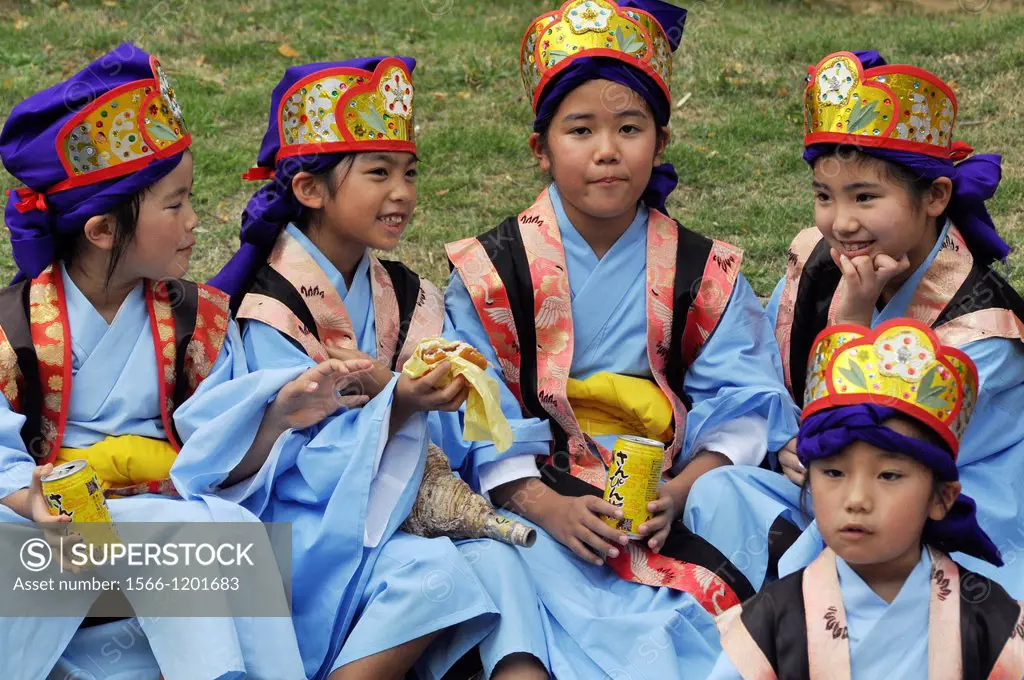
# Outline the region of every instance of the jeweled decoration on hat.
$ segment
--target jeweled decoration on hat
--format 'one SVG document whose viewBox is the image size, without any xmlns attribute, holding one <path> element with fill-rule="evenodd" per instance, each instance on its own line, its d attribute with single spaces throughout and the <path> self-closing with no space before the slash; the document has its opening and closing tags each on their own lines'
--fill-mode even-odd
<svg viewBox="0 0 1024 680">
<path fill-rule="evenodd" d="M 610 0 L 568 0 L 559 10 L 542 15 L 533 21 L 527 30 L 522 41 L 520 63 L 522 80 L 536 112 L 544 87 L 556 75 L 580 57 L 608 57 L 622 61 L 639 69 L 651 77 L 670 100 L 672 51 L 670 42 L 661 24 L 649 13 L 638 9 L 621 7 Z"/>
<path fill-rule="evenodd" d="M 930 426 L 949 446 L 955 455 L 976 403 L 978 391 L 978 375 L 974 363 L 959 349 L 943 346 L 930 328 L 911 319 L 896 319 L 871 330 L 860 326 L 843 324 L 827 328 L 818 335 L 813 346 L 805 394 L 803 417 L 827 408 L 868 402 L 896 409 Z"/>
<path fill-rule="evenodd" d="M 367 150 L 415 151 L 413 108 L 414 93 L 411 75 L 403 62 L 395 57 L 381 61 L 372 73 L 355 67 L 332 67 L 313 73 L 294 84 L 282 99 L 279 112 L 280 147 L 277 158 L 319 153 L 357 152 Z"/>
<path fill-rule="evenodd" d="M 953 148 L 953 132 L 957 111 L 957 99 L 951 88 L 934 74 L 912 66 L 902 65 L 886 65 L 865 70 L 860 60 L 851 52 L 839 52 L 825 57 L 817 66 L 809 67 L 805 92 L 805 146 L 818 143 L 848 144 L 912 152 L 940 158 L 956 158 Z"/>
<path fill-rule="evenodd" d="M 136 171 L 156 158 L 165 158 L 181 152 L 191 144 L 191 138 L 182 116 L 182 112 L 174 91 L 158 60 L 151 56 L 152 78 L 125 83 L 95 98 L 65 124 L 57 135 L 56 144 L 58 154 L 69 178 L 50 188 L 49 193 L 119 177 Z"/>
</svg>

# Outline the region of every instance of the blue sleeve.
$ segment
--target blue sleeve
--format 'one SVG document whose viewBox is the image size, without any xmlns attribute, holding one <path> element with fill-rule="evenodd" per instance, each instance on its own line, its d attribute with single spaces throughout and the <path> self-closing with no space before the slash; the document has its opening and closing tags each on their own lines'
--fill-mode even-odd
<svg viewBox="0 0 1024 680">
<path fill-rule="evenodd" d="M 786 280 L 784 276 L 777 284 L 765 308 L 765 313 L 772 330 L 776 327 L 781 296 L 785 286 Z"/>
<path fill-rule="evenodd" d="M 980 391 L 973 416 L 962 440 L 957 462 L 964 493 L 973 498 L 977 505 L 978 521 L 1002 553 L 1005 566 L 998 569 L 982 561 L 960 554 L 955 558 L 968 568 L 995 579 L 1016 598 L 1024 597 L 1024 494 L 1024 421 L 1021 417 L 1021 409 L 1024 404 L 1024 344 L 1016 340 L 989 338 L 968 344 L 963 348 L 978 367 Z"/>
<path fill-rule="evenodd" d="M 524 417 L 518 401 L 506 385 L 502 368 L 466 288 L 457 272 L 452 272 L 445 296 L 446 317 L 443 334 L 447 339 L 464 341 L 480 351 L 489 362 L 488 374 L 495 378 L 499 386 L 502 411 L 508 420 L 516 440 L 509 450 L 500 454 L 490 442 L 467 442 L 462 439 L 464 409 L 457 413 L 432 413 L 430 417 L 431 437 L 448 454 L 453 466 L 475 489 L 486 491 L 512 479 L 505 478 L 509 475 L 498 471 L 495 464 L 525 456 L 547 455 L 550 451 L 552 436 L 549 423 L 545 420 Z M 504 470 L 523 469 L 521 459 L 518 465 L 511 461 Z"/>
<path fill-rule="evenodd" d="M 696 446 L 714 428 L 728 428 L 727 422 L 742 418 L 750 436 L 729 437 L 746 452 L 739 456 L 744 462 L 757 464 L 766 451 L 777 451 L 796 435 L 798 428 L 798 411 L 783 383 L 781 360 L 777 350 L 772 327 L 754 293 L 744 277 L 740 274 L 720 322 L 684 377 L 684 390 L 694 402 L 688 415 L 684 463 L 698 451 Z M 731 451 L 720 451 L 731 457 Z"/>
<path fill-rule="evenodd" d="M 30 486 L 33 469 L 37 466 L 34 460 L 29 454 L 21 437 L 21 428 L 26 420 L 24 416 L 12 410 L 9 402 L 4 395 L 0 392 L 0 500 L 14 492 Z"/>
</svg>

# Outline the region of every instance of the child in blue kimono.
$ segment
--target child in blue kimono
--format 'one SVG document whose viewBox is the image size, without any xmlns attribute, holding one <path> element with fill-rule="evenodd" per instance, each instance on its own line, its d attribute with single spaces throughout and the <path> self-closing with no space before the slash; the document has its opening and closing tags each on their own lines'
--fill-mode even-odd
<svg viewBox="0 0 1024 680">
<path fill-rule="evenodd" d="M 888 65 L 877 52 L 831 54 L 810 70 L 806 95 L 805 159 L 812 168 L 816 228 L 801 231 L 789 249 L 787 270 L 768 305 L 786 381 L 797 407 L 805 404 L 805 371 L 812 339 L 827 325 L 843 321 L 873 326 L 897 317 L 912 317 L 932 327 L 944 343 L 963 349 L 977 365 L 981 381 L 978 415 L 967 432 L 958 462 L 965 491 L 978 500 L 980 519 L 1008 560 L 1001 569 L 967 556 L 959 557 L 965 565 L 998 581 L 1016 596 L 1024 596 L 1024 561 L 1015 557 L 1024 543 L 1018 531 L 1024 516 L 1024 426 L 1013 414 L 1024 397 L 1024 301 L 992 265 L 1005 259 L 1010 249 L 999 236 L 984 204 L 995 192 L 1001 176 L 999 155 L 970 155 L 971 147 L 953 139 L 957 105 L 952 89 L 936 76 L 914 66 Z M 799 484 L 805 474 L 791 447 L 778 456 L 784 476 L 764 470 L 736 469 L 710 475 L 696 487 L 686 521 L 727 555 L 742 549 L 749 536 L 796 535 L 808 522 L 798 509 Z M 821 544 L 808 536 L 796 551 L 747 550 L 746 573 L 755 585 L 813 559 Z"/>
<path fill-rule="evenodd" d="M 657 0 L 573 0 L 531 22 L 521 46 L 521 73 L 537 119 L 529 143 L 540 168 L 553 180 L 532 206 L 485 234 L 447 245 L 453 267 L 445 302 L 457 337 L 476 346 L 496 367 L 517 401 L 506 406 L 511 421 L 524 416 L 547 420 L 555 436 L 541 463 L 490 492 L 492 499 L 528 519 L 539 530 L 536 546 L 520 551 L 529 568 L 550 638 L 551 671 L 557 678 L 624 677 L 704 677 L 720 651 L 713 617 L 754 592 L 723 555 L 677 522 L 692 483 L 710 469 L 734 463 L 755 465 L 786 442 L 796 425 L 772 350 L 771 332 L 758 301 L 740 271 L 742 252 L 729 244 L 705 238 L 666 216 L 665 201 L 678 182 L 673 168 L 660 162 L 669 138 L 671 55 L 680 42 L 686 14 L 684 9 Z M 639 436 L 663 451 L 663 480 L 649 520 L 628 528 L 639 540 L 606 520 L 622 517 L 619 508 L 602 500 L 614 443 L 620 435 Z"/>
<path fill-rule="evenodd" d="M 814 341 L 807 380 L 808 390 L 797 446 L 798 457 L 808 471 L 802 490 L 809 493 L 826 548 L 809 566 L 772 583 L 747 602 L 719 617 L 724 651 L 710 677 L 714 680 L 793 680 L 894 678 L 924 680 L 949 677 L 1018 680 L 1024 676 L 1024 611 L 996 582 L 960 566 L 946 554 L 953 551 L 999 566 L 1002 562 L 998 549 L 977 522 L 974 500 L 961 492 L 957 456 L 973 410 L 978 404 L 978 371 L 965 352 L 943 345 L 926 323 L 896 318 L 874 328 L 845 324 L 829 327 Z"/>
<path fill-rule="evenodd" d="M 126 43 L 62 83 L 38 93 L 13 108 L 0 134 L 0 157 L 5 168 L 27 186 L 12 191 L 4 214 L 19 275 L 0 296 L 0 520 L 14 522 L 34 521 L 58 526 L 70 517 L 51 515 L 41 489 L 41 478 L 59 464 L 84 458 L 96 473 L 115 522 L 259 522 L 254 515 L 233 504 L 181 500 L 170 478 L 172 466 L 197 429 L 224 426 L 219 419 L 228 402 L 213 400 L 200 409 L 193 405 L 247 373 L 244 348 L 222 292 L 184 280 L 195 239 L 196 215 L 191 205 L 193 161 L 179 103 L 157 59 Z M 103 623 L 81 613 L 77 617 L 0 619 L 4 639 L 0 677 L 29 677 L 188 678 L 304 678 L 291 618 L 141 618 Z M 336 397 L 324 387 L 367 364 L 332 362 L 306 372 L 294 371 L 276 384 L 274 407 L 254 409 L 267 429 L 283 429 L 304 424 L 309 414 Z M 267 586 L 264 596 L 286 608 L 285 591 Z"/>
<path fill-rule="evenodd" d="M 546 648 L 535 600 L 518 596 L 530 584 L 513 548 L 490 541 L 472 541 L 458 547 L 448 538 L 424 539 L 401 530 L 419 490 L 428 440 L 443 447 L 454 467 L 501 477 L 504 457 L 529 452 L 529 442 L 516 444 L 500 455 L 492 443 L 463 443 L 459 410 L 469 391 L 462 376 L 442 387 L 451 367 L 443 363 L 416 380 L 400 371 L 420 340 L 442 334 L 445 309 L 440 291 L 399 262 L 380 260 L 369 249 L 394 250 L 415 208 L 417 163 L 413 118 L 412 59 L 385 56 L 288 68 L 272 97 L 269 128 L 250 179 L 273 179 L 254 195 L 243 215 L 242 247 L 211 283 L 233 295 L 249 365 L 261 371 L 311 366 L 329 358 L 374 362 L 367 380 L 345 383 L 339 390 L 369 398 L 360 408 L 343 409 L 316 427 L 288 432 L 274 443 L 271 456 L 261 459 L 220 456 L 213 465 L 236 470 L 218 482 L 221 496 L 239 501 L 266 521 L 292 522 L 294 542 L 294 619 L 308 676 L 331 679 L 398 677 L 421 659 L 416 669 L 426 677 L 441 677 L 458 658 L 479 644 L 484 667 L 494 678 L 545 677 Z M 211 493 L 210 477 L 191 477 L 182 470 L 181 485 L 197 493 Z M 519 426 L 518 439 L 551 437 L 546 427 Z"/>
</svg>

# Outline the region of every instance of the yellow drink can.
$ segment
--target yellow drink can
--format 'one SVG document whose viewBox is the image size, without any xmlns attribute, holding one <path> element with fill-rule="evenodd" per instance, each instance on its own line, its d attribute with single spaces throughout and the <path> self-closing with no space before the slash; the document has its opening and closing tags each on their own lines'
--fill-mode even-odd
<svg viewBox="0 0 1024 680">
<path fill-rule="evenodd" d="M 111 523 L 112 519 L 101 487 L 91 466 L 84 460 L 76 460 L 56 466 L 51 473 L 42 478 L 43 493 L 54 515 L 66 515 L 71 517 L 72 522 L 94 522 Z"/>
<path fill-rule="evenodd" d="M 624 515 L 621 520 L 606 517 L 605 522 L 626 533 L 633 540 L 643 538 L 636 530 L 651 517 L 646 505 L 658 498 L 658 489 L 664 457 L 664 444 L 658 441 L 641 437 L 624 435 L 618 438 L 612 450 L 612 459 L 603 499 L 622 509 Z"/>
<path fill-rule="evenodd" d="M 71 532 L 80 535 L 87 544 L 112 544 L 120 541 L 101 487 L 94 471 L 86 460 L 76 460 L 56 466 L 50 473 L 42 478 L 43 493 L 51 510 L 51 514 L 70 516 L 73 524 L 77 525 Z"/>
</svg>

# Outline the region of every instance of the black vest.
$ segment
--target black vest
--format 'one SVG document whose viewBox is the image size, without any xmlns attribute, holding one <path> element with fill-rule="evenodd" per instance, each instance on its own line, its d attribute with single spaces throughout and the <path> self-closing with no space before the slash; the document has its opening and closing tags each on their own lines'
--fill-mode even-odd
<svg viewBox="0 0 1024 680">
<path fill-rule="evenodd" d="M 232 312 L 235 313 L 247 293 L 260 294 L 277 300 L 287 307 L 316 339 L 320 341 L 316 322 L 303 297 L 287 279 L 268 264 L 258 270 L 249 289 L 232 299 Z M 388 260 L 379 260 L 387 272 L 393 284 L 399 308 L 399 334 L 397 346 L 391 369 L 396 370 L 399 350 L 403 347 L 413 315 L 417 305 L 424 293 L 421 288 L 420 276 L 400 262 Z M 298 343 L 289 338 L 301 351 L 306 352 Z"/>
<path fill-rule="evenodd" d="M 31 281 L 23 280 L 0 291 L 0 324 L 16 354 L 18 364 L 23 380 L 19 387 L 21 410 L 26 419 L 20 432 L 29 453 L 36 456 L 39 448 L 32 443 L 42 440 L 41 423 L 42 398 L 37 357 L 31 334 L 29 316 L 29 296 Z M 176 380 L 172 401 L 176 408 L 189 397 L 189 387 L 184 368 L 187 347 L 195 330 L 198 308 L 198 286 L 195 282 L 181 279 L 164 280 L 167 285 L 175 327 L 176 360 L 175 365 Z M 181 441 L 177 432 L 173 432 L 174 440 Z"/>
<path fill-rule="evenodd" d="M 806 621 L 803 594 L 803 569 L 769 585 L 742 606 L 741 621 L 774 670 L 779 680 L 806 680 L 809 676 Z M 960 567 L 960 599 L 963 678 L 980 680 L 988 677 L 1005 644 L 1017 624 L 1020 606 L 1001 586 L 984 577 Z M 987 597 L 978 597 L 979 593 L 988 593 Z"/>
<path fill-rule="evenodd" d="M 816 245 L 807 260 L 798 284 L 791 335 L 790 370 L 793 397 L 798 406 L 803 406 L 808 360 L 814 339 L 827 325 L 829 308 L 842 276 L 841 271 L 831 260 L 829 244 L 823 238 Z M 1006 309 L 1024 321 L 1024 301 L 1013 287 L 995 271 L 975 261 L 969 275 L 943 310 L 933 326 L 937 327 L 967 314 L 987 309 Z M 948 238 L 944 247 L 952 247 Z"/>
<path fill-rule="evenodd" d="M 495 228 L 477 237 L 495 268 L 506 290 L 520 346 L 521 362 L 520 371 L 521 389 L 525 415 L 548 419 L 538 393 L 536 343 L 534 291 L 527 257 L 516 217 L 509 217 Z M 687 366 L 683 362 L 682 337 L 688 312 L 698 292 L 705 268 L 712 251 L 713 241 L 688 229 L 677 222 L 679 235 L 676 258 L 673 313 L 669 347 L 666 359 L 666 377 L 671 388 L 689 410 L 693 400 L 684 392 L 683 384 Z M 551 419 L 557 450 L 567 450 L 567 434 Z"/>
<path fill-rule="evenodd" d="M 528 260 L 516 217 L 509 217 L 497 227 L 477 237 L 500 277 L 507 294 L 519 342 L 521 391 L 525 415 L 546 419 L 550 424 L 555 438 L 552 462 L 541 467 L 541 478 L 553 489 L 565 496 L 601 495 L 601 490 L 569 474 L 567 435 L 542 406 L 538 391 L 534 291 Z M 713 241 L 687 229 L 677 222 L 679 232 L 675 273 L 673 314 L 666 370 L 669 385 L 689 410 L 693 402 L 682 390 L 687 367 L 682 360 L 682 337 L 688 312 L 696 296 L 708 260 L 712 252 Z M 682 521 L 675 521 L 661 553 L 665 556 L 704 567 L 714 572 L 730 586 L 741 601 L 753 595 L 754 589 L 742 573 L 714 546 L 685 527 Z"/>
</svg>

